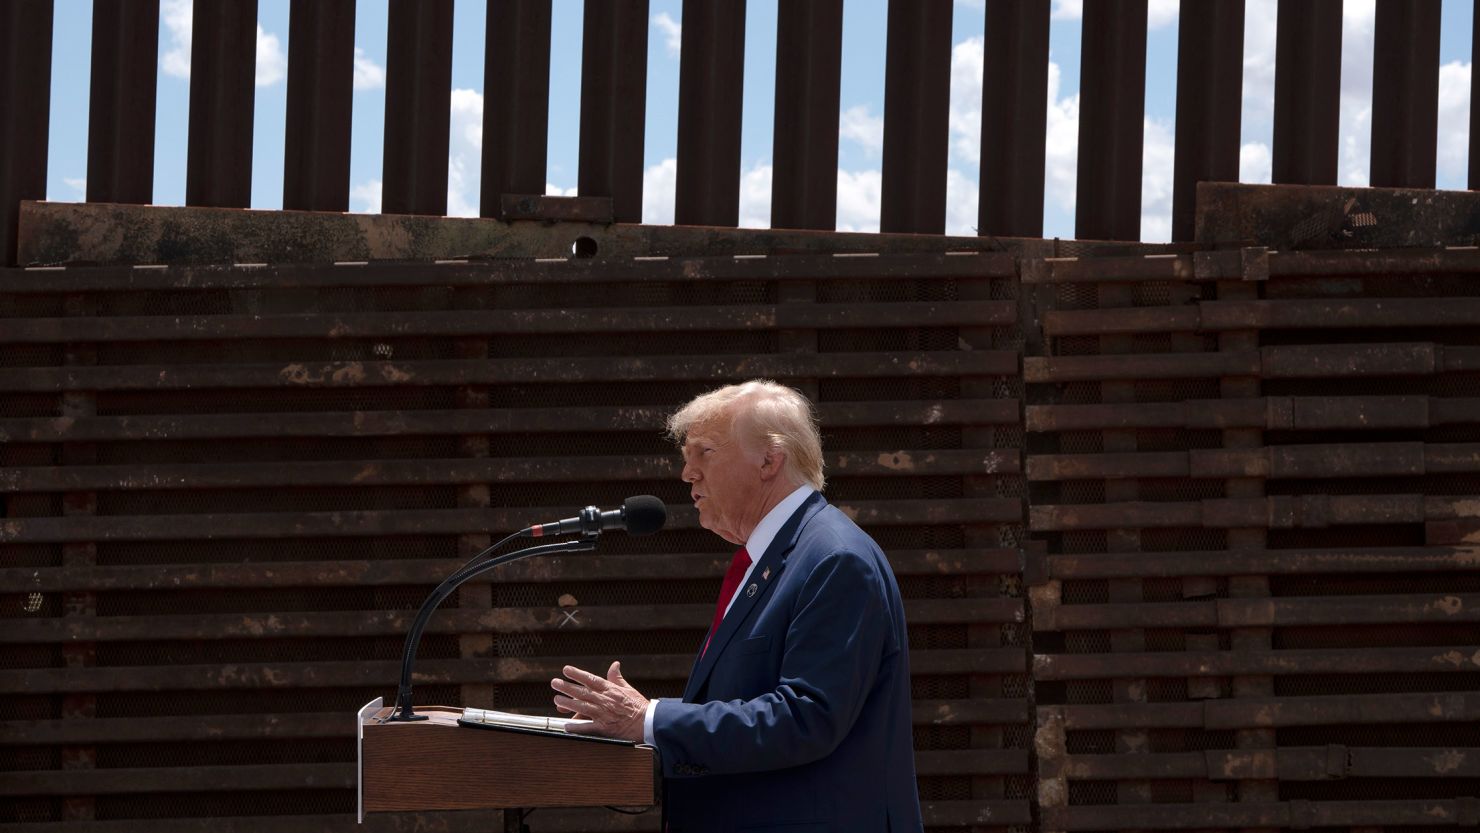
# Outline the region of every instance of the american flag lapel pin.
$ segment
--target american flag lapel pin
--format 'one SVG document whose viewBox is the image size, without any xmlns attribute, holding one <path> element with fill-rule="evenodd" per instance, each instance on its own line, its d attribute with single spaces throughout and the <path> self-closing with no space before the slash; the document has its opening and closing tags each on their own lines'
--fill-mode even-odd
<svg viewBox="0 0 1480 833">
<path fill-rule="evenodd" d="M 771 571 L 769 566 L 763 570 L 762 577 L 762 581 L 768 580 Z"/>
</svg>

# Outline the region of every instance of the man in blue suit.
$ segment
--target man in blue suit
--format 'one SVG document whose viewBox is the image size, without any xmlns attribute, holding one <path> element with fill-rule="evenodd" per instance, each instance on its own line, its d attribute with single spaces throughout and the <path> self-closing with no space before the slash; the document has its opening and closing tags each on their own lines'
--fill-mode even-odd
<svg viewBox="0 0 1480 833">
<path fill-rule="evenodd" d="M 703 526 L 739 546 L 724 580 L 712 623 L 681 699 L 649 700 L 623 679 L 618 662 L 602 677 L 570 666 L 553 682 L 556 708 L 593 721 L 578 731 L 652 744 L 659 750 L 665 779 L 665 816 L 668 833 L 703 831 L 922 831 L 912 749 L 907 635 L 899 589 L 884 555 L 872 539 L 824 498 L 820 439 L 810 403 L 796 391 L 765 380 L 717 389 L 694 400 L 669 419 L 670 433 L 684 451 L 683 473 Z"/>
</svg>

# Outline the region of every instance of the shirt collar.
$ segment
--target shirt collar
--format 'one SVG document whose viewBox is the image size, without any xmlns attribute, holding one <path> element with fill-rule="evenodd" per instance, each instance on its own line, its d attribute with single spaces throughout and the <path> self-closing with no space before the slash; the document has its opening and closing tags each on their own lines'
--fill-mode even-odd
<svg viewBox="0 0 1480 833">
<path fill-rule="evenodd" d="M 782 526 L 811 495 L 814 491 L 808 484 L 799 487 L 787 496 L 767 513 L 755 527 L 745 545 L 745 549 L 752 563 L 758 561 L 770 546 Z"/>
</svg>

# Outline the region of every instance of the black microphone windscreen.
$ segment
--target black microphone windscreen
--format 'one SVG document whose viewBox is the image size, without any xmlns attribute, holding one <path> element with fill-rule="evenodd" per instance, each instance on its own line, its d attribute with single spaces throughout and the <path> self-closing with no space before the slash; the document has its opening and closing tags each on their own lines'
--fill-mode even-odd
<svg viewBox="0 0 1480 833">
<path fill-rule="evenodd" d="M 638 536 L 651 534 L 660 530 L 665 525 L 667 514 L 665 504 L 659 498 L 649 495 L 628 497 L 623 503 L 622 510 L 623 523 L 628 534 Z"/>
</svg>

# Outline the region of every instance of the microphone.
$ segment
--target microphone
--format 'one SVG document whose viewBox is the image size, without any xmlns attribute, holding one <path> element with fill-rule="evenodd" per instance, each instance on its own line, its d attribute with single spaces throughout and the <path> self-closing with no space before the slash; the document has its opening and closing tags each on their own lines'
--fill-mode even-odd
<svg viewBox="0 0 1480 833">
<path fill-rule="evenodd" d="M 666 521 L 666 506 L 659 498 L 649 495 L 641 495 L 627 498 L 620 509 L 603 511 L 594 506 L 585 507 L 579 516 L 549 523 L 532 525 L 521 533 L 525 537 L 539 537 L 575 534 L 594 536 L 608 529 L 624 529 L 629 535 L 640 536 L 655 533 L 663 527 Z"/>
</svg>

